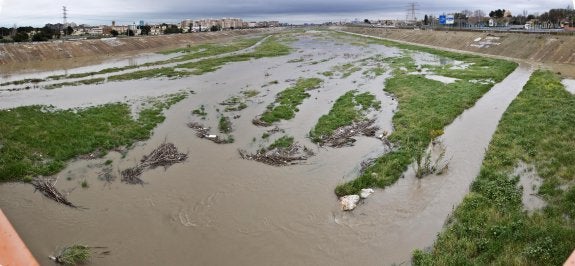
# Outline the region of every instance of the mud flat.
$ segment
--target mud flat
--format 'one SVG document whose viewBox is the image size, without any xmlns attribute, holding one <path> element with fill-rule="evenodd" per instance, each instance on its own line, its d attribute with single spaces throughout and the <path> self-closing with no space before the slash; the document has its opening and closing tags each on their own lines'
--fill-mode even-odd
<svg viewBox="0 0 575 266">
<path fill-rule="evenodd" d="M 519 90 L 510 83 L 521 84 L 531 70 L 522 66 L 489 91 L 492 84 L 467 83 L 468 77 L 453 76 L 462 79 L 450 84 L 424 78 L 428 72 L 449 77 L 449 67 L 466 65 L 438 55 L 419 55 L 426 60 L 414 60 L 412 52 L 369 42 L 355 37 L 342 37 L 329 32 L 312 32 L 300 31 L 277 39 L 293 48 L 290 53 L 267 57 L 253 57 L 223 65 L 215 71 L 175 78 L 163 77 L 67 87 L 50 90 L 37 89 L 1 92 L 2 113 L 21 106 L 54 104 L 56 108 L 78 108 L 89 109 L 104 103 L 119 102 L 130 105 L 137 115 L 143 97 L 185 92 L 186 97 L 164 112 L 165 120 L 154 129 L 149 139 L 135 144 L 128 151 L 113 151 L 101 158 L 74 160 L 55 176 L 59 178 L 57 188 L 68 193 L 68 200 L 86 209 L 79 210 L 60 205 L 33 191 L 33 186 L 23 183 L 5 183 L 0 185 L 0 205 L 40 263 L 48 264 L 47 255 L 62 246 L 78 243 L 94 246 L 105 246 L 112 250 L 111 255 L 91 260 L 93 265 L 207 264 L 216 265 L 292 265 L 296 264 L 331 265 L 367 264 L 374 265 L 409 262 L 413 249 L 429 246 L 452 207 L 463 194 L 482 159 L 481 155 L 501 112 Z M 338 98 L 350 91 L 372 94 L 381 107 L 364 114 L 380 128 L 374 135 L 388 135 L 396 131 L 391 119 L 403 108 L 397 97 L 384 90 L 385 83 L 399 73 L 406 79 L 429 83 L 438 90 L 472 88 L 478 101 L 470 100 L 470 108 L 445 130 L 444 142 L 454 162 L 447 174 L 418 180 L 407 176 L 384 191 L 379 190 L 352 212 L 342 212 L 334 192 L 335 187 L 360 175 L 363 161 L 379 157 L 392 150 L 380 138 L 356 136 L 352 147 L 330 148 L 315 146 L 307 136 L 322 116 L 329 113 Z M 284 136 L 293 137 L 293 141 L 311 148 L 315 155 L 296 166 L 276 167 L 240 158 L 238 149 L 254 152 L 266 148 Z M 294 86 L 301 77 L 322 79 L 320 87 L 305 91 L 308 95 L 296 107 L 295 117 L 275 122 L 269 127 L 256 127 L 251 121 L 266 111 L 282 91 Z M 144 185 L 121 184 L 119 176 L 121 171 L 138 165 L 141 159 L 166 142 L 173 143 L 179 152 L 187 154 L 187 160 L 166 168 L 147 169 L 141 176 Z M 217 144 L 198 137 L 188 123 L 199 123 L 234 140 L 226 144 Z M 223 116 L 229 118 L 230 130 L 225 133 L 216 131 Z M 446 191 L 445 184 L 453 186 L 447 195 L 436 193 L 434 189 Z M 117 176 L 110 182 L 102 179 L 103 173 Z M 478 128 L 468 137 L 467 126 Z M 469 141 L 474 152 L 464 152 Z M 420 67 L 421 74 L 408 73 Z M 466 178 L 454 178 L 463 173 Z"/>
</svg>

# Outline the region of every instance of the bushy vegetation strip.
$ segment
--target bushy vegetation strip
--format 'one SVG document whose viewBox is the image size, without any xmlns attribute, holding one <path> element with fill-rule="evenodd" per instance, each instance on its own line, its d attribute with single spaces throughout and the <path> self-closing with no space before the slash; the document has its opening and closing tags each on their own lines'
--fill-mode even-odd
<svg viewBox="0 0 575 266">
<path fill-rule="evenodd" d="M 575 106 L 575 97 L 564 90 L 559 77 L 549 71 L 537 71 L 505 113 L 491 142 L 480 173 L 463 202 L 455 211 L 445 231 L 441 233 L 431 253 L 416 251 L 413 262 L 417 265 L 483 265 L 487 264 L 502 265 L 562 265 L 575 247 L 575 187 L 572 182 L 575 177 Z M 523 209 L 521 197 L 522 191 L 518 184 L 518 177 L 514 175 L 514 169 L 521 161 L 533 165 L 544 181 L 537 194 L 547 201 L 547 206 L 540 211 L 529 213 Z"/>
<path fill-rule="evenodd" d="M 162 112 L 173 104 L 185 98 L 186 94 L 173 94 L 161 100 L 153 101 L 151 106 L 141 111 L 137 120 L 133 120 L 130 105 L 122 103 L 116 103 L 82 109 L 59 110 L 45 106 L 28 106 L 0 111 L 0 181 L 31 181 L 32 177 L 40 175 L 48 176 L 56 173 L 64 168 L 67 161 L 83 154 L 91 153 L 97 150 L 107 151 L 120 146 L 127 146 L 139 140 L 144 140 L 148 138 L 152 129 L 164 120 Z"/>
<path fill-rule="evenodd" d="M 318 88 L 321 84 L 322 80 L 318 78 L 300 78 L 295 85 L 284 90 L 277 95 L 275 102 L 268 106 L 268 108 L 261 116 L 260 120 L 269 124 L 282 120 L 288 120 L 293 118 L 298 111 L 298 106 L 303 103 L 303 100 L 311 96 L 306 91 Z"/>
<path fill-rule="evenodd" d="M 354 90 L 346 93 L 342 96 L 338 98 L 329 113 L 320 117 L 315 127 L 310 131 L 309 135 L 313 142 L 318 143 L 324 143 L 333 135 L 337 129 L 351 125 L 355 122 L 367 121 L 366 112 L 370 109 L 375 109 L 377 110 L 381 108 L 381 103 L 377 101 L 374 95 L 368 92 L 360 93 Z M 367 124 L 374 124 L 372 122 Z"/>
<path fill-rule="evenodd" d="M 474 81 L 481 79 L 489 79 L 499 83 L 517 67 L 516 63 L 503 60 L 485 58 L 473 55 L 459 54 L 435 50 L 427 48 L 404 45 L 373 39 L 367 39 L 371 42 L 432 53 L 447 58 L 466 62 L 469 67 L 458 69 L 453 69 L 448 66 L 426 66 L 434 71 L 441 70 L 443 75 L 460 78 L 457 82 L 446 84 L 426 78 L 422 75 L 413 75 L 418 71 L 409 51 L 405 51 L 403 56 L 383 59 L 394 69 L 393 76 L 386 80 L 385 90 L 397 97 L 399 104 L 399 109 L 393 117 L 394 131 L 388 138 L 397 148 L 379 158 L 361 175 L 356 179 L 338 186 L 335 191 L 338 196 L 358 193 L 362 188 L 371 187 L 378 187 L 383 188 L 396 182 L 411 162 L 420 157 L 431 140 L 437 136 L 435 132 L 439 132 L 466 109 L 471 107 L 480 97 L 492 87 L 493 83 L 479 83 Z"/>
</svg>

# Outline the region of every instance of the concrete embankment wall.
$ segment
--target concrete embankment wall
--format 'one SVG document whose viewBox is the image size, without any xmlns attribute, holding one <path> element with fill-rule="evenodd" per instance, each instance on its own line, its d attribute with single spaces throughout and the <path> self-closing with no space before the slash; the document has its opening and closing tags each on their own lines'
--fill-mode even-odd
<svg viewBox="0 0 575 266">
<path fill-rule="evenodd" d="M 27 67 L 35 67 L 56 61 L 70 61 L 70 63 L 81 61 L 90 61 L 96 59 L 103 59 L 126 54 L 132 54 L 144 52 L 151 52 L 163 50 L 176 47 L 181 47 L 191 44 L 219 40 L 225 41 L 227 39 L 239 36 L 268 32 L 278 30 L 276 29 L 251 29 L 249 30 L 240 30 L 213 32 L 168 35 L 156 36 L 112 38 L 87 40 L 41 42 L 37 43 L 26 43 L 0 44 L 0 69 L 10 72 L 10 70 L 20 70 Z"/>
<path fill-rule="evenodd" d="M 341 29 L 346 31 L 397 40 L 440 47 L 492 55 L 508 57 L 547 65 L 558 71 L 571 72 L 575 75 L 575 36 L 569 35 L 532 34 L 516 33 L 484 32 L 452 31 L 411 30 L 405 29 L 373 28 L 360 27 L 346 27 Z"/>
</svg>

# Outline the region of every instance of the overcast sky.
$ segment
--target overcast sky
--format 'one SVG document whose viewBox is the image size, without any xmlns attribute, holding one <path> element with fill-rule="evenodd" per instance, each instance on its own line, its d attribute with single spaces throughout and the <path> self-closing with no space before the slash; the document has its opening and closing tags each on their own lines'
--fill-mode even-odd
<svg viewBox="0 0 575 266">
<path fill-rule="evenodd" d="M 129 24 L 142 20 L 149 22 L 175 22 L 188 18 L 194 19 L 205 18 L 237 17 L 246 20 L 278 20 L 282 22 L 295 23 L 338 21 L 361 19 L 405 19 L 410 1 L 390 0 L 166 0 L 162 1 L 152 0 L 0 0 L 0 26 L 26 25 L 41 26 L 47 23 L 55 23 L 62 22 L 62 6 L 66 6 L 68 10 L 68 22 L 83 23 L 96 25 L 109 24 L 114 20 L 121 24 Z M 487 13 L 492 10 L 501 9 L 511 10 L 513 14 L 520 14 L 525 10 L 530 13 L 542 13 L 552 8 L 564 8 L 574 5 L 575 0 L 485 0 L 477 1 L 449 0 L 445 1 L 429 0 L 414 0 L 417 9 L 416 14 L 418 18 L 422 18 L 425 14 L 432 14 L 451 13 L 467 9 L 472 10 L 480 9 Z"/>
</svg>

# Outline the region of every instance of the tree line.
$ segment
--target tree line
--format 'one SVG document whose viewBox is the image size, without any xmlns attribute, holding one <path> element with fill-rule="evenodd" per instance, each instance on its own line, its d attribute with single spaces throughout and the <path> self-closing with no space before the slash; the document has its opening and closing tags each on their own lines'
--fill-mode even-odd
<svg viewBox="0 0 575 266">
<path fill-rule="evenodd" d="M 504 9 L 491 10 L 488 14 L 481 10 L 477 10 L 473 11 L 469 10 L 464 10 L 453 14 L 455 26 L 484 25 L 488 23 L 489 19 L 493 19 L 497 22 L 504 22 L 510 25 L 522 25 L 530 21 L 555 27 L 560 27 L 563 23 L 573 27 L 575 23 L 575 10 L 570 7 L 563 9 L 552 9 L 542 14 L 529 14 L 525 9 L 521 14 L 511 15 Z M 436 19 L 435 17 L 425 14 L 423 21 L 424 26 L 433 24 Z"/>
</svg>

